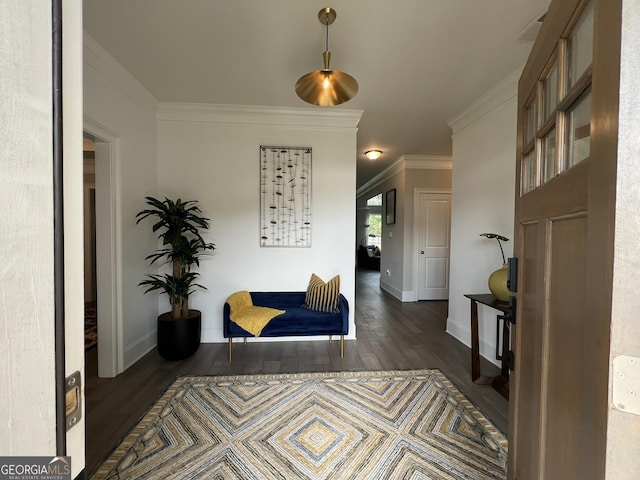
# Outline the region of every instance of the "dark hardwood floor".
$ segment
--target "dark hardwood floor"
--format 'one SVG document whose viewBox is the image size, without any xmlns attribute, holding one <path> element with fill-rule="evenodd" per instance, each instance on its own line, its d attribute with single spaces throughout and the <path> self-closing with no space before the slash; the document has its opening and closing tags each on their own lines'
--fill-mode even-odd
<svg viewBox="0 0 640 480">
<path fill-rule="evenodd" d="M 186 374 L 205 375 L 380 370 L 438 368 L 503 432 L 507 431 L 508 402 L 490 387 L 472 384 L 470 376 L 470 349 L 445 333 L 448 301 L 427 301 L 402 303 L 379 288 L 379 272 L 358 271 L 356 275 L 356 300 L 354 304 L 357 340 L 345 340 L 345 358 L 339 359 L 339 342 L 317 341 L 252 343 L 245 346 L 240 343 L 234 346 L 233 363 L 228 363 L 226 343 L 203 344 L 194 356 L 184 361 L 168 362 L 152 351 L 118 377 L 111 379 L 97 378 L 97 349 L 87 352 L 86 367 L 86 472 L 92 472 L 128 432 L 177 376 Z M 498 368 L 482 359 L 483 374 L 492 375 L 500 374 Z"/>
</svg>

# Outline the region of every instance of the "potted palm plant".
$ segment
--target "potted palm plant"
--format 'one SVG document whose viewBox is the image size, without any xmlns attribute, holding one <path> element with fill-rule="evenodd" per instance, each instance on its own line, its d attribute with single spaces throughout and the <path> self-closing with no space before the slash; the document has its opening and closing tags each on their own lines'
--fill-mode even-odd
<svg viewBox="0 0 640 480">
<path fill-rule="evenodd" d="M 147 279 L 138 284 L 146 288 L 145 293 L 158 290 L 168 295 L 171 306 L 171 311 L 158 316 L 157 335 L 158 351 L 163 358 L 170 360 L 184 359 L 194 354 L 200 346 L 201 326 L 201 312 L 189 308 L 189 296 L 197 289 L 207 289 L 196 281 L 200 273 L 190 271 L 193 265 L 198 266 L 201 256 L 210 253 L 215 249 L 215 245 L 204 240 L 201 232 L 209 229 L 209 219 L 203 216 L 197 202 L 192 200 L 187 201 L 167 199 L 161 200 L 151 197 L 145 197 L 147 203 L 151 208 L 143 210 L 136 215 L 136 224 L 149 217 L 154 218 L 153 231 L 158 233 L 158 238 L 162 240 L 162 248 L 146 257 L 152 265 L 157 262 L 171 263 L 172 273 L 147 275 Z"/>
</svg>

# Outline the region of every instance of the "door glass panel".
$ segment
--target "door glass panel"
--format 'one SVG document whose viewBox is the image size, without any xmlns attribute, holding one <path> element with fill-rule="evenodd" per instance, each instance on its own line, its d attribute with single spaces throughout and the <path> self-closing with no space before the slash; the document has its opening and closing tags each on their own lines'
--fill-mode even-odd
<svg viewBox="0 0 640 480">
<path fill-rule="evenodd" d="M 567 133 L 567 168 L 572 166 L 589 157 L 590 153 L 590 128 L 591 106 L 591 91 L 589 90 L 580 96 L 567 112 L 567 120 L 568 124 Z"/>
<path fill-rule="evenodd" d="M 522 160 L 521 171 L 521 196 L 536 188 L 537 167 L 536 162 L 535 150 L 533 150 L 525 155 Z"/>
<path fill-rule="evenodd" d="M 557 100 L 558 70 L 557 63 L 554 63 L 546 78 L 543 81 L 543 106 L 542 104 L 543 112 L 543 118 L 545 122 L 555 111 Z"/>
<path fill-rule="evenodd" d="M 544 182 L 548 181 L 556 176 L 557 172 L 556 161 L 556 129 L 555 125 L 546 135 L 542 140 L 542 152 L 543 162 Z"/>
<path fill-rule="evenodd" d="M 592 63 L 593 49 L 593 33 L 594 25 L 593 2 L 590 2 L 585 9 L 570 35 L 567 42 L 568 62 L 568 83 L 570 89 L 576 82 Z"/>
<path fill-rule="evenodd" d="M 529 104 L 525 106 L 524 115 L 524 144 L 526 145 L 533 140 L 536 130 L 536 106 L 535 97 Z"/>
</svg>

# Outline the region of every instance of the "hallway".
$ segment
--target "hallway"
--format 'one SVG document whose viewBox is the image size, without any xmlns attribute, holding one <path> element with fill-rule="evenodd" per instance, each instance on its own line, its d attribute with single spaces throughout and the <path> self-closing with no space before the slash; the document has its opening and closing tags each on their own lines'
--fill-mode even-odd
<svg viewBox="0 0 640 480">
<path fill-rule="evenodd" d="M 124 373 L 113 379 L 97 379 L 97 348 L 87 353 L 86 376 L 86 472 L 91 473 L 177 376 L 186 374 L 205 375 L 312 372 L 347 370 L 351 371 L 438 368 L 503 432 L 507 432 L 508 402 L 490 387 L 472 384 L 470 377 L 470 350 L 445 332 L 447 309 L 447 301 L 429 301 L 402 303 L 379 288 L 379 272 L 358 269 L 356 276 L 356 305 L 349 306 L 355 310 L 357 340 L 345 340 L 345 359 L 339 357 L 339 342 L 313 341 L 250 343 L 246 346 L 239 344 L 235 347 L 233 363 L 227 363 L 227 343 L 203 344 L 194 356 L 181 362 L 167 362 L 160 357 L 154 349 Z M 499 373 L 498 368 L 483 360 L 483 373 L 494 375 Z"/>
</svg>

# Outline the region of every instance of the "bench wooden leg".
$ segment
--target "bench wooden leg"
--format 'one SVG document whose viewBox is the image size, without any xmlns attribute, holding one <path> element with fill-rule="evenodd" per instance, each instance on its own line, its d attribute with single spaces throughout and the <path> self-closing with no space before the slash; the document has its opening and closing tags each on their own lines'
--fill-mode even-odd
<svg viewBox="0 0 640 480">
<path fill-rule="evenodd" d="M 341 335 L 340 342 L 340 357 L 343 358 L 344 358 L 344 335 Z"/>
<path fill-rule="evenodd" d="M 228 358 L 230 364 L 232 361 L 232 339 L 233 338 L 229 337 L 228 342 Z"/>
</svg>

